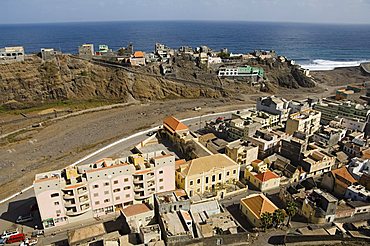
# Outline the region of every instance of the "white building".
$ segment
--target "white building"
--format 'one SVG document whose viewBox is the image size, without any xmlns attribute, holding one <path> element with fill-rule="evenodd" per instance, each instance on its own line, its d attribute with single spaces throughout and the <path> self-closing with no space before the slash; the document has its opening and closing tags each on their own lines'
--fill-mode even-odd
<svg viewBox="0 0 370 246">
<path fill-rule="evenodd" d="M 344 196 L 346 199 L 350 199 L 354 201 L 359 201 L 370 202 L 370 191 L 367 190 L 364 186 L 360 185 L 352 185 L 348 187 Z"/>
<path fill-rule="evenodd" d="M 0 48 L 0 64 L 3 63 L 1 64 L 16 62 L 24 61 L 25 54 L 24 49 L 23 47 L 19 46 L 15 47 L 8 47 Z"/>
<path fill-rule="evenodd" d="M 278 115 L 279 115 L 279 119 L 281 123 L 287 121 L 289 114 L 290 110 L 289 105 L 289 101 L 288 101 L 283 98 L 279 98 L 274 96 L 271 96 L 267 97 L 258 97 L 256 107 L 258 111 L 263 111 L 271 114 Z"/>
<path fill-rule="evenodd" d="M 355 157 L 356 158 L 353 158 L 351 162 L 348 166 L 348 170 L 358 181 L 364 173 L 370 175 L 370 159 L 363 159 Z"/>
</svg>

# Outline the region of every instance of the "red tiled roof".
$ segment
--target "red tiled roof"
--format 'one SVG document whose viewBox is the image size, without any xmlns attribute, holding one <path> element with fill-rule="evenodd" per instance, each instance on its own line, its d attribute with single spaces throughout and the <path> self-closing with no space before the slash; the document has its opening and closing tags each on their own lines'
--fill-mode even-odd
<svg viewBox="0 0 370 246">
<path fill-rule="evenodd" d="M 342 167 L 331 171 L 333 175 L 336 179 L 339 177 L 341 177 L 346 180 L 350 182 L 350 183 L 354 183 L 358 181 L 349 173 L 349 172 L 345 166 Z"/>
<path fill-rule="evenodd" d="M 163 122 L 164 127 L 165 127 L 171 131 L 172 132 L 174 132 L 182 130 L 188 130 L 189 128 L 184 124 L 174 117 L 172 116 L 168 116 L 170 117 L 166 117 Z"/>
<path fill-rule="evenodd" d="M 265 172 L 256 174 L 256 175 L 254 176 L 263 182 L 267 181 L 272 179 L 279 178 L 279 176 L 273 172 L 272 172 L 269 170 L 268 170 Z"/>
<path fill-rule="evenodd" d="M 133 56 L 135 57 L 133 58 L 143 58 L 144 57 L 144 53 L 141 51 L 135 51 Z"/>
<path fill-rule="evenodd" d="M 147 212 L 151 210 L 146 204 L 136 204 L 127 207 L 121 210 L 125 217 L 128 217 L 136 215 Z"/>
</svg>

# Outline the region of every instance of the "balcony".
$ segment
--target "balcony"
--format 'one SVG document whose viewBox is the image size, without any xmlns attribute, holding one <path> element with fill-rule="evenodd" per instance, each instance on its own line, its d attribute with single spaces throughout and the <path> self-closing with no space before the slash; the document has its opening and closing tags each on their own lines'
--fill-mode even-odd
<svg viewBox="0 0 370 246">
<path fill-rule="evenodd" d="M 80 204 L 82 204 L 90 201 L 89 197 L 85 196 L 87 197 L 81 197 L 79 200 Z"/>
<path fill-rule="evenodd" d="M 134 199 L 138 200 L 145 199 L 151 196 L 153 194 L 148 192 L 147 193 L 146 195 L 145 192 L 141 192 L 137 193 L 135 191 L 134 198 Z"/>
<path fill-rule="evenodd" d="M 68 199 L 74 199 L 75 197 L 73 193 L 65 193 L 67 194 L 63 194 L 63 199 L 67 200 Z"/>
<path fill-rule="evenodd" d="M 76 207 L 76 204 L 69 201 L 70 202 L 65 202 L 64 205 L 66 208 L 72 208 Z"/>
<path fill-rule="evenodd" d="M 142 183 L 144 182 L 143 176 L 141 175 L 139 176 L 134 176 L 133 182 L 135 183 L 133 184 Z"/>
<path fill-rule="evenodd" d="M 86 189 L 81 189 L 77 191 L 78 195 L 80 196 L 84 195 L 88 193 L 88 190 Z"/>
<path fill-rule="evenodd" d="M 134 191 L 137 192 L 144 191 L 144 187 L 143 186 L 135 185 L 134 187 Z"/>
<path fill-rule="evenodd" d="M 149 190 L 150 188 L 154 188 L 155 186 L 155 182 L 148 182 L 148 186 Z"/>
</svg>

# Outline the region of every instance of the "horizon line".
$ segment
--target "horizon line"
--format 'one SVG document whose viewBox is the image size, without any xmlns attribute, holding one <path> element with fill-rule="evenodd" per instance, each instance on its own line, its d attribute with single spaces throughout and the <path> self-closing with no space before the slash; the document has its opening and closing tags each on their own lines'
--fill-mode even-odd
<svg viewBox="0 0 370 246">
<path fill-rule="evenodd" d="M 4 23 L 0 23 L 0 26 L 11 25 L 32 25 L 55 24 L 68 24 L 91 23 L 103 23 L 136 22 L 211 22 L 218 23 L 216 22 L 222 23 L 220 22 L 228 23 L 226 22 L 233 23 L 243 23 L 241 22 L 248 23 L 265 23 L 288 24 L 300 24 L 323 25 L 358 25 L 365 26 L 370 25 L 370 23 L 357 23 L 335 22 L 315 22 L 293 21 L 279 21 L 247 20 L 212 20 L 214 19 L 206 20 L 189 20 L 185 19 L 179 20 L 157 20 L 159 19 L 153 20 L 150 19 L 146 20 L 99 20 L 95 21 L 91 20 L 83 21 L 67 21 L 45 22 L 24 22 Z"/>
</svg>

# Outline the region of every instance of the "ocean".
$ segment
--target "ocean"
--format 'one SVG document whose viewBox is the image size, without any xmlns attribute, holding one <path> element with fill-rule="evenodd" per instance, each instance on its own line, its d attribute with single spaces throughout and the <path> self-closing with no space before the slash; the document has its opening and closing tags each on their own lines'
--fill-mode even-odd
<svg viewBox="0 0 370 246">
<path fill-rule="evenodd" d="M 84 43 L 91 43 L 95 45 L 104 44 L 115 50 L 121 47 L 125 47 L 131 41 L 134 45 L 135 50 L 153 51 L 156 42 L 163 43 L 170 47 L 175 48 L 185 45 L 193 47 L 206 45 L 216 50 L 226 47 L 233 53 L 246 53 L 257 49 L 270 50 L 276 50 L 278 54 L 283 55 L 312 70 L 326 70 L 344 66 L 355 66 L 364 61 L 370 61 L 370 25 L 297 24 L 291 23 L 234 22 L 162 21 L 127 21 L 125 22 L 106 22 L 39 24 L 22 24 L 0 25 L 0 47 L 19 45 L 24 46 L 27 53 L 39 52 L 41 48 L 53 48 L 68 53 L 77 53 L 78 46 Z"/>
</svg>

